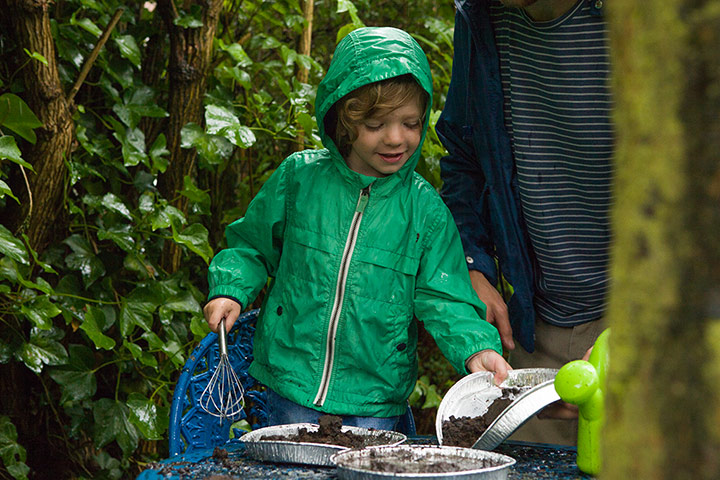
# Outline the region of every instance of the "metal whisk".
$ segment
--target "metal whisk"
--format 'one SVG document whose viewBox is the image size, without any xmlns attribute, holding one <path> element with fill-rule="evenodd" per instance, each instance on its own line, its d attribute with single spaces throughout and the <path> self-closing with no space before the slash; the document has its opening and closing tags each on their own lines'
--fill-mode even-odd
<svg viewBox="0 0 720 480">
<path fill-rule="evenodd" d="M 209 414 L 220 418 L 220 424 L 225 419 L 231 421 L 241 413 L 244 406 L 244 389 L 231 364 L 228 357 L 225 324 L 225 318 L 222 318 L 218 332 L 219 350 L 220 354 L 218 364 L 208 384 L 201 394 L 199 402 L 202 409 Z"/>
</svg>

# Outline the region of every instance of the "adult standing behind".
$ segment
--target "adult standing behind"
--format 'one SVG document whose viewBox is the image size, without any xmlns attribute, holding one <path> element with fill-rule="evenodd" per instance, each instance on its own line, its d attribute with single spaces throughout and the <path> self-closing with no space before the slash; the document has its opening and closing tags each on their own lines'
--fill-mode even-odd
<svg viewBox="0 0 720 480">
<path fill-rule="evenodd" d="M 609 55 L 601 0 L 456 0 L 453 71 L 447 101 L 435 130 L 450 154 L 441 161 L 443 196 L 453 215 L 461 233 L 473 286 L 487 307 L 487 320 L 496 325 L 514 368 L 546 367 L 556 368 L 583 355 L 601 332 L 608 285 L 609 231 L 613 138 L 610 118 Z M 572 445 L 576 440 L 576 425 L 566 420 L 532 420 L 512 438 Z"/>
</svg>

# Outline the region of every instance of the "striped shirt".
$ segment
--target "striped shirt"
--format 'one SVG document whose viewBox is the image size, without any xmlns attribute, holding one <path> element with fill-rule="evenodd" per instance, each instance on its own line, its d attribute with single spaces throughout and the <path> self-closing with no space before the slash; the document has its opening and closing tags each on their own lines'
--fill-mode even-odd
<svg viewBox="0 0 720 480">
<path fill-rule="evenodd" d="M 506 127 L 512 140 L 523 214 L 536 260 L 535 305 L 539 318 L 556 325 L 569 326 L 600 318 L 605 310 L 608 282 L 607 271 L 610 239 L 609 212 L 611 197 L 613 137 L 610 116 L 612 103 L 608 82 L 610 67 L 606 25 L 602 17 L 590 13 L 589 2 L 581 0 L 564 16 L 549 22 L 533 22 L 522 9 L 504 7 L 497 0 L 492 3 L 491 15 L 500 57 Z"/>
</svg>

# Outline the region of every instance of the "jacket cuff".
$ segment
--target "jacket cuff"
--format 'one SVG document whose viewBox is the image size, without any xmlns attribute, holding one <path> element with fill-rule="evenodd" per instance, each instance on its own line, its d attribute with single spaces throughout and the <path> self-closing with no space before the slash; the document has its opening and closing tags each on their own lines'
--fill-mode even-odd
<svg viewBox="0 0 720 480">
<path fill-rule="evenodd" d="M 250 303 L 248 300 L 247 295 L 243 294 L 241 290 L 227 285 L 218 285 L 211 289 L 207 297 L 209 301 L 215 298 L 228 298 L 238 303 L 243 308 Z"/>
<path fill-rule="evenodd" d="M 481 248 L 471 248 L 469 249 L 465 248 L 465 258 L 468 270 L 474 270 L 479 271 L 485 275 L 491 285 L 498 285 L 498 276 L 496 263 L 494 258 L 487 254 Z"/>
<path fill-rule="evenodd" d="M 232 300 L 240 305 L 241 311 L 244 307 L 242 302 L 241 302 L 236 298 L 232 296 L 228 295 L 216 295 L 212 296 L 209 296 L 207 300 L 206 304 L 215 299 L 220 298 L 224 298 Z"/>
</svg>

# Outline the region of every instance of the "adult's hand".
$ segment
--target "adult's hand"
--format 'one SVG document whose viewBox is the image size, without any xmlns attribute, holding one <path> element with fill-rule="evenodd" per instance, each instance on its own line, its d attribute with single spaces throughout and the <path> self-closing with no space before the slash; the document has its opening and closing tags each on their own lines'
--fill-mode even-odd
<svg viewBox="0 0 720 480">
<path fill-rule="evenodd" d="M 559 400 L 552 403 L 546 407 L 537 414 L 537 417 L 541 419 L 563 419 L 568 420 L 573 419 L 577 419 L 579 414 L 579 410 L 578 406 Z"/>
<path fill-rule="evenodd" d="M 224 317 L 226 331 L 229 332 L 232 326 L 242 311 L 241 305 L 235 301 L 231 299 L 223 297 L 218 297 L 207 303 L 203 310 L 205 318 L 213 332 L 218 332 L 220 322 Z"/>
<path fill-rule="evenodd" d="M 507 306 L 504 300 L 496 288 L 492 286 L 485 276 L 481 272 L 474 270 L 470 270 L 470 276 L 472 285 L 481 301 L 486 305 L 487 315 L 487 321 L 496 327 L 499 333 L 503 347 L 507 350 L 514 350 L 515 346 L 512 333 L 512 329 L 510 325 Z"/>
<path fill-rule="evenodd" d="M 579 410 L 578 406 L 559 400 L 546 407 L 538 413 L 537 417 L 543 419 L 576 419 L 579 415 Z M 586 352 L 582 358 L 582 360 L 588 361 L 593 348 L 592 345 Z"/>
</svg>

